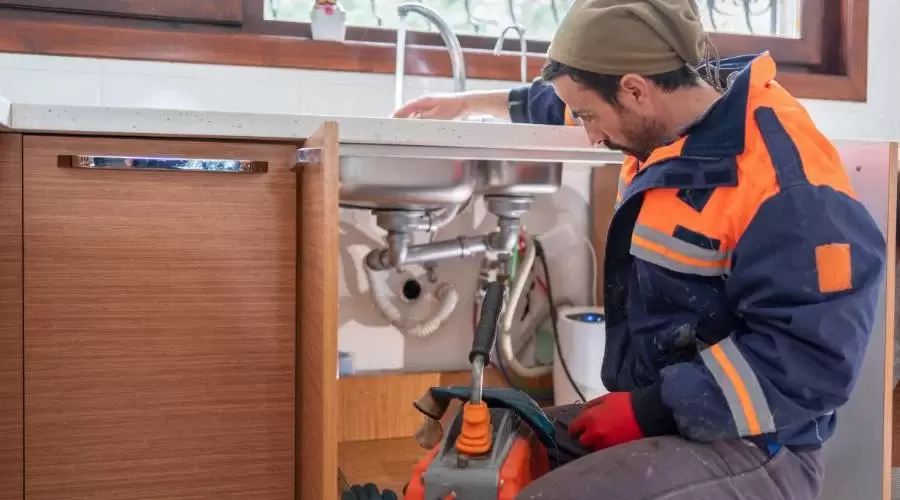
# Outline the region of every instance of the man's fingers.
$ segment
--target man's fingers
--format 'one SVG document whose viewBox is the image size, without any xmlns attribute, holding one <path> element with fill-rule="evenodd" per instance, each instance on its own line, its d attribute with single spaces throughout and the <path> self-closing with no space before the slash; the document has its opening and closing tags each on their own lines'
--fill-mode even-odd
<svg viewBox="0 0 900 500">
<path fill-rule="evenodd" d="M 431 107 L 429 99 L 418 99 L 410 102 L 395 111 L 392 116 L 394 118 L 408 118 L 414 115 L 429 111 Z"/>
<path fill-rule="evenodd" d="M 580 435 L 586 430 L 587 426 L 587 416 L 583 413 L 573 419 L 568 426 L 569 435 L 573 437 Z"/>
<path fill-rule="evenodd" d="M 438 107 L 430 107 L 422 110 L 418 113 L 417 118 L 424 119 L 445 119 L 448 117 L 442 115 L 442 110 Z"/>
<path fill-rule="evenodd" d="M 594 450 L 596 443 L 595 444 L 596 437 L 590 432 L 586 432 L 581 434 L 578 440 L 580 445 L 584 448 L 590 450 Z"/>
</svg>

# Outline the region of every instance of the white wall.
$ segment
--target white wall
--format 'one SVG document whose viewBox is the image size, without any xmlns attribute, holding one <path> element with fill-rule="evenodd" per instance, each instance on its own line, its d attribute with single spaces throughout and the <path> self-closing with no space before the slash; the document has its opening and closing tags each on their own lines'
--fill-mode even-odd
<svg viewBox="0 0 900 500">
<path fill-rule="evenodd" d="M 74 104 L 291 113 L 385 116 L 393 109 L 393 76 L 297 70 L 0 54 L 0 93 L 13 102 L 49 102 Z M 355 353 L 357 370 L 464 368 L 471 335 L 471 300 L 478 263 L 474 260 L 444 264 L 437 270 L 440 278 L 454 281 L 464 301 L 448 325 L 432 337 L 424 340 L 407 340 L 379 318 L 365 293 L 365 280 L 357 263 L 369 245 L 379 241 L 380 234 L 367 213 L 350 212 L 342 214 L 345 251 L 342 260 L 340 348 Z M 867 103 L 808 101 L 807 105 L 822 129 L 832 138 L 900 140 L 900 102 L 892 95 L 900 74 L 900 67 L 894 61 L 892 25 L 900 15 L 900 3 L 895 0 L 870 0 L 869 91 Z M 567 167 L 562 191 L 550 199 L 541 200 L 539 208 L 528 215 L 525 223 L 534 231 L 544 231 L 563 221 L 588 235 L 589 169 Z M 590 263 L 585 246 L 576 246 L 551 258 L 554 291 L 580 303 L 589 300 Z M 484 217 L 484 208 L 477 206 L 439 235 L 443 238 L 490 227 L 493 219 Z M 410 77 L 405 80 L 406 97 L 452 90 L 448 79 Z M 508 88 L 509 82 L 469 80 L 470 89 Z M 398 283 L 402 279 L 395 275 L 389 282 Z"/>
</svg>

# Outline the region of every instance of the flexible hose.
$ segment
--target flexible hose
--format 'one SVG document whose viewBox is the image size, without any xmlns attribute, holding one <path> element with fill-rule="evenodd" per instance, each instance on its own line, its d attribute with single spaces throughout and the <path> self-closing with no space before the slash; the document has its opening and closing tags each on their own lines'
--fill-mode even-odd
<svg viewBox="0 0 900 500">
<path fill-rule="evenodd" d="M 450 317 L 458 305 L 459 298 L 456 290 L 454 286 L 446 282 L 442 282 L 437 288 L 434 293 L 440 305 L 436 313 L 426 320 L 410 327 L 405 331 L 406 335 L 418 338 L 425 338 L 435 333 Z"/>
<path fill-rule="evenodd" d="M 434 294 L 440 304 L 435 314 L 420 322 L 410 324 L 407 317 L 398 309 L 386 295 L 382 281 L 377 279 L 376 271 L 364 263 L 370 294 L 377 308 L 382 316 L 406 336 L 423 339 L 432 335 L 448 320 L 457 306 L 459 298 L 456 289 L 452 284 L 444 282 L 437 287 Z"/>
<path fill-rule="evenodd" d="M 529 378 L 539 378 L 552 373 L 553 365 L 526 366 L 519 361 L 514 351 L 513 344 L 513 324 L 517 308 L 531 275 L 536 259 L 536 248 L 532 238 L 526 236 L 524 240 L 525 244 L 525 254 L 517 270 L 515 280 L 508 299 L 506 305 L 502 320 L 498 342 L 499 350 L 503 363 L 518 376 Z"/>
<path fill-rule="evenodd" d="M 536 254 L 535 247 L 530 238 L 526 237 L 525 242 L 526 248 L 525 255 L 522 261 L 518 266 L 514 283 L 507 302 L 507 307 L 503 317 L 501 331 L 508 332 L 512 327 L 517 307 L 531 274 L 536 258 Z"/>
</svg>

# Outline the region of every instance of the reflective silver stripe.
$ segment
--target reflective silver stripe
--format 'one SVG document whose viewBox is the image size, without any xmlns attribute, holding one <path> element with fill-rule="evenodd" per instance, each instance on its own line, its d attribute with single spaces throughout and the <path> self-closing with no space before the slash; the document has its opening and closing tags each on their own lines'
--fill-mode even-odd
<svg viewBox="0 0 900 500">
<path fill-rule="evenodd" d="M 715 263 L 727 259 L 729 256 L 728 252 L 712 250 L 699 247 L 686 242 L 648 226 L 636 224 L 634 233 L 647 240 L 662 245 L 683 255 L 695 259 Z"/>
<path fill-rule="evenodd" d="M 724 394 L 736 425 L 739 435 L 745 437 L 775 432 L 774 418 L 762 389 L 754 372 L 744 357 L 729 337 L 712 347 L 701 352 L 700 356 Z M 719 362 L 714 351 L 718 348 L 731 366 L 727 369 Z M 746 393 L 747 402 L 751 407 L 745 408 L 742 402 L 741 393 Z M 727 373 L 732 369 L 739 379 L 734 381 Z M 755 424 L 750 420 L 755 418 Z"/>
<path fill-rule="evenodd" d="M 708 267 L 691 265 L 677 261 L 653 251 L 646 249 L 635 244 L 631 244 L 630 254 L 642 260 L 679 273 L 711 277 L 725 275 L 727 271 L 724 266 L 716 266 Z"/>
<path fill-rule="evenodd" d="M 628 185 L 625 180 L 625 179 L 620 176 L 618 180 L 617 192 L 619 196 L 624 196 L 625 193 L 627 189 Z"/>
<path fill-rule="evenodd" d="M 642 247 L 632 242 L 630 252 L 634 256 L 646 261 L 677 272 L 705 276 L 719 276 L 728 273 L 730 265 L 730 252 L 705 249 L 688 243 L 644 225 L 636 224 L 634 234 L 649 241 L 663 246 L 687 257 L 717 265 L 709 266 L 697 266 L 681 262 Z"/>
</svg>

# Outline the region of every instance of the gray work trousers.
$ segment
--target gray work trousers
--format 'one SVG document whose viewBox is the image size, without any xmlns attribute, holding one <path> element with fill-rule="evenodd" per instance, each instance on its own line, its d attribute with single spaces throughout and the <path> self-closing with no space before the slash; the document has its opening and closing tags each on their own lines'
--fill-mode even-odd
<svg viewBox="0 0 900 500">
<path fill-rule="evenodd" d="M 648 438 L 592 453 L 584 450 L 568 433 L 568 425 L 580 409 L 581 405 L 568 405 L 544 410 L 554 423 L 559 450 L 552 453 L 557 461 L 554 470 L 532 483 L 518 495 L 516 499 L 574 500 L 816 500 L 820 495 L 824 472 L 821 451 L 794 452 L 784 447 L 773 456 L 756 444 L 743 440 L 702 443 L 692 442 L 676 436 Z"/>
</svg>

